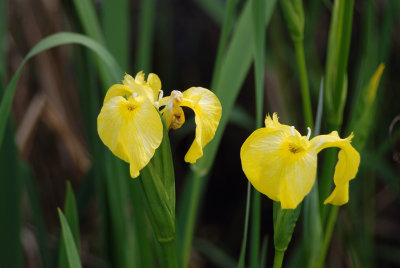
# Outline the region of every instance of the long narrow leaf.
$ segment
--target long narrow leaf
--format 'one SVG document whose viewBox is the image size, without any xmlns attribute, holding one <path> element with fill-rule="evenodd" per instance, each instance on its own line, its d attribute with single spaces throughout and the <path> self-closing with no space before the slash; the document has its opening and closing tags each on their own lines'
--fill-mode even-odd
<svg viewBox="0 0 400 268">
<path fill-rule="evenodd" d="M 22 69 L 29 59 L 38 54 L 49 49 L 62 45 L 71 44 L 79 44 L 88 47 L 100 57 L 109 68 L 109 71 L 117 82 L 122 73 L 120 68 L 111 55 L 102 45 L 92 39 L 80 34 L 63 32 L 65 33 L 60 33 L 54 34 L 43 39 L 34 46 L 26 56 L 20 65 L 7 86 L 0 105 L 0 149 L 2 144 L 6 123 L 9 115 L 12 101 L 14 94 Z"/>
<path fill-rule="evenodd" d="M 81 264 L 78 251 L 76 246 L 76 242 L 75 241 L 67 220 L 60 209 L 58 207 L 58 212 L 62 230 L 62 235 L 67 254 L 68 263 L 70 268 L 78 268 L 82 267 Z"/>
<path fill-rule="evenodd" d="M 112 54 L 120 65 L 124 70 L 128 70 L 129 52 L 129 32 L 128 28 L 130 24 L 129 8 L 129 4 L 127 0 L 104 0 L 103 3 L 103 21 L 104 33 L 106 41 L 107 47 Z M 85 2 L 80 0 L 79 2 Z"/>
<path fill-rule="evenodd" d="M 65 216 L 69 225 L 72 235 L 74 239 L 76 248 L 79 250 L 79 240 L 80 242 L 79 233 L 79 223 L 77 207 L 75 198 L 70 182 L 67 182 L 67 188 L 64 208 Z M 65 244 L 64 238 L 62 236 L 60 248 L 59 263 L 59 268 L 68 267 L 68 259 Z"/>
</svg>

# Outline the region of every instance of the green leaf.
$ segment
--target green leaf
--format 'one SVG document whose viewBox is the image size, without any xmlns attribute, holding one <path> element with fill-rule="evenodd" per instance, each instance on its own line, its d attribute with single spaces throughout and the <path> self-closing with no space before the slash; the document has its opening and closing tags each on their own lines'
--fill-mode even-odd
<svg viewBox="0 0 400 268">
<path fill-rule="evenodd" d="M 384 64 L 380 64 L 368 83 L 364 88 L 361 93 L 359 98 L 352 110 L 352 114 L 351 115 L 347 133 L 354 131 L 354 137 L 352 141 L 353 146 L 358 150 L 361 151 L 364 147 L 369 134 L 370 134 L 372 125 L 373 125 L 373 120 L 371 120 L 374 116 L 377 91 L 379 86 L 380 79 L 384 69 Z"/>
<path fill-rule="evenodd" d="M 340 127 L 342 121 L 344 105 L 346 101 L 347 90 L 347 67 L 351 36 L 353 14 L 354 4 L 354 0 L 337 0 L 334 4 L 334 8 L 332 16 L 329 34 L 325 77 L 326 81 L 325 102 L 328 121 L 332 130 Z"/>
<path fill-rule="evenodd" d="M 58 208 L 59 219 L 60 219 L 62 231 L 62 235 L 67 255 L 68 264 L 70 268 L 78 268 L 82 267 L 81 264 L 78 252 L 75 241 L 67 220 L 60 209 Z"/>
<path fill-rule="evenodd" d="M 130 6 L 128 0 L 103 0 L 102 11 L 104 33 L 106 41 L 107 47 L 114 56 L 117 61 L 124 70 L 128 70 L 129 60 L 130 59 L 129 52 L 130 44 L 129 39 L 130 13 L 129 15 Z M 77 2 L 83 2 L 81 0 Z M 91 24 L 95 24 L 92 21 Z M 147 1 L 141 1 L 144 2 L 149 2 Z"/>
<path fill-rule="evenodd" d="M 54 34 L 43 39 L 34 46 L 26 56 L 20 65 L 7 86 L 4 94 L 1 100 L 0 107 L 0 148 L 1 148 L 3 140 L 5 126 L 9 115 L 14 94 L 22 69 L 28 60 L 34 56 L 44 51 L 61 45 L 72 44 L 79 44 L 87 47 L 97 54 L 104 62 L 108 68 L 110 73 L 116 81 L 120 78 L 122 71 L 109 52 L 100 44 L 92 39 L 80 34 L 63 32 L 65 33 L 60 33 Z"/>
<path fill-rule="evenodd" d="M 141 1 L 141 10 L 139 26 L 139 32 L 137 48 L 136 53 L 136 66 L 134 69 L 137 71 L 143 70 L 147 73 L 151 72 L 152 53 L 154 33 L 154 29 L 155 15 L 156 5 L 155 0 L 147 0 L 145 1 Z"/>
<path fill-rule="evenodd" d="M 66 196 L 64 205 L 65 217 L 68 223 L 73 237 L 75 242 L 75 246 L 79 251 L 79 240 L 80 242 L 79 233 L 79 222 L 76 201 L 70 182 L 67 182 Z M 69 267 L 67 264 L 69 263 L 65 246 L 65 242 L 63 236 L 61 240 L 59 259 L 59 267 Z"/>
<path fill-rule="evenodd" d="M 229 35 L 230 35 L 233 22 L 235 16 L 235 12 L 238 0 L 228 0 L 226 4 L 224 17 L 224 21 L 222 25 L 222 29 L 218 45 L 217 54 L 214 67 L 213 78 L 211 84 L 212 89 L 215 87 L 217 79 L 221 70 L 222 61 L 225 56 L 225 52 Z M 208 1 L 199 1 L 204 5 Z M 219 3 L 216 1 L 211 1 L 212 4 Z M 212 10 L 216 10 L 215 6 Z"/>
<path fill-rule="evenodd" d="M 305 198 L 303 206 L 304 206 L 303 221 L 303 230 L 304 248 L 305 254 L 303 254 L 306 258 L 307 267 L 314 267 L 322 246 L 323 241 L 322 232 L 322 225 L 319 208 L 320 204 L 319 196 L 318 191 L 318 180 L 316 179 L 311 191 Z M 321 122 L 323 111 L 323 94 L 324 90 L 323 85 L 323 79 L 321 81 L 318 106 L 316 118 L 316 122 L 313 136 L 319 135 L 320 131 Z"/>
</svg>

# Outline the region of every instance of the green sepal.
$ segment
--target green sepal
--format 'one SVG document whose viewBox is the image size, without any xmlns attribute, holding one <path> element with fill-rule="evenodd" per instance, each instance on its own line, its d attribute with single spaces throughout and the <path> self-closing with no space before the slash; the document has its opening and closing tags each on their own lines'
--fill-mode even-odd
<svg viewBox="0 0 400 268">
<path fill-rule="evenodd" d="M 160 117 L 163 123 L 163 139 L 160 146 L 156 151 L 153 157 L 149 163 L 141 172 L 140 180 L 145 198 L 145 207 L 156 237 L 159 242 L 166 242 L 174 240 L 175 236 L 175 182 L 173 164 L 167 129 L 161 114 Z"/>
<path fill-rule="evenodd" d="M 285 252 L 291 240 L 294 229 L 301 210 L 301 205 L 298 205 L 296 209 L 281 209 L 280 203 L 274 201 L 273 212 L 274 238 L 274 246 L 276 251 Z"/>
</svg>

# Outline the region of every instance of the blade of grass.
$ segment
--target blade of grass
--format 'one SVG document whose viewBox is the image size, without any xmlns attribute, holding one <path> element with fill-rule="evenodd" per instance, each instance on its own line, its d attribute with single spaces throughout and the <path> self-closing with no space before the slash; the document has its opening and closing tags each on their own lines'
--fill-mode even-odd
<svg viewBox="0 0 400 268">
<path fill-rule="evenodd" d="M 137 71 L 143 70 L 148 73 L 151 71 L 152 56 L 153 41 L 154 33 L 155 11 L 155 0 L 148 0 L 144 1 L 141 1 L 141 12 L 139 26 L 139 32 L 137 48 L 136 53 L 136 66 L 134 69 Z"/>
<path fill-rule="evenodd" d="M 128 70 L 129 50 L 129 33 L 128 28 L 130 24 L 129 18 L 129 4 L 127 0 L 104 0 L 102 7 L 102 13 L 104 33 L 105 38 L 107 47 L 118 63 L 119 63 L 123 70 Z M 94 24 L 97 17 L 93 16 L 89 24 Z M 97 33 L 99 26 L 97 25 L 92 29 L 96 28 Z M 141 1 L 144 2 L 149 2 L 147 1 Z"/>
<path fill-rule="evenodd" d="M 242 84 L 251 64 L 253 50 L 249 48 L 248 40 L 252 40 L 252 17 L 251 6 L 247 3 L 239 19 L 233 35 L 232 40 L 227 50 L 226 57 L 223 62 L 221 71 L 216 83 L 215 92 L 220 99 L 223 111 L 219 126 L 212 142 L 205 148 L 203 157 L 199 160 L 197 164 L 193 165 L 182 197 L 178 222 L 180 228 L 182 241 L 181 240 L 182 249 L 183 265 L 186 266 L 188 259 L 192 242 L 196 217 L 200 200 L 207 181 L 206 175 L 212 167 L 220 141 L 229 118 L 230 111 L 231 111 Z M 276 1 L 266 1 L 265 28 L 275 6 Z"/>
<path fill-rule="evenodd" d="M 62 231 L 62 235 L 67 255 L 68 261 L 68 267 L 73 268 L 78 268 L 82 267 L 81 264 L 77 248 L 76 247 L 76 242 L 74 241 L 74 237 L 72 233 L 67 220 L 60 209 L 58 207 L 58 212 L 60 220 Z"/>
</svg>

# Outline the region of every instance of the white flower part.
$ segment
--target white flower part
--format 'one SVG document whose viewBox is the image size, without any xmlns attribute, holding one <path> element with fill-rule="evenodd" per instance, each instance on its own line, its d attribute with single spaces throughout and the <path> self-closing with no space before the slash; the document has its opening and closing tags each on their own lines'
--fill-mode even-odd
<svg viewBox="0 0 400 268">
<path fill-rule="evenodd" d="M 156 108 L 159 108 L 159 102 L 157 101 L 153 104 L 155 104 Z"/>
<path fill-rule="evenodd" d="M 172 91 L 170 96 L 172 100 L 179 103 L 182 102 L 183 96 L 182 92 L 177 90 L 174 90 Z"/>
<path fill-rule="evenodd" d="M 289 131 L 291 131 L 291 135 L 294 136 L 295 136 L 295 132 L 294 131 L 295 127 L 293 126 L 291 126 L 291 130 Z"/>
<path fill-rule="evenodd" d="M 311 128 L 309 127 L 307 127 L 307 131 L 308 131 L 307 135 L 307 139 L 309 139 L 311 135 Z"/>
<path fill-rule="evenodd" d="M 167 104 L 167 110 L 168 108 L 171 112 L 174 106 L 179 106 L 179 105 L 182 101 L 183 100 L 183 96 L 182 92 L 181 92 L 177 90 L 173 90 L 170 95 L 170 98 Z"/>
<path fill-rule="evenodd" d="M 132 92 L 132 97 L 135 98 L 136 98 L 138 94 L 135 92 L 133 94 Z"/>
<path fill-rule="evenodd" d="M 163 98 L 164 93 L 163 90 L 160 89 L 159 92 L 158 101 Z"/>
</svg>

